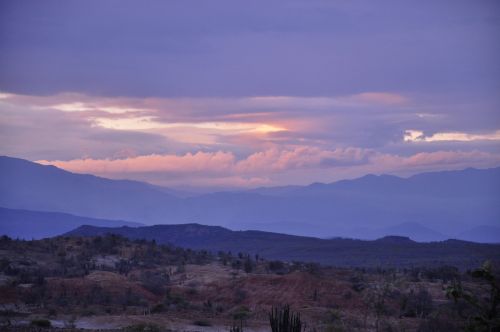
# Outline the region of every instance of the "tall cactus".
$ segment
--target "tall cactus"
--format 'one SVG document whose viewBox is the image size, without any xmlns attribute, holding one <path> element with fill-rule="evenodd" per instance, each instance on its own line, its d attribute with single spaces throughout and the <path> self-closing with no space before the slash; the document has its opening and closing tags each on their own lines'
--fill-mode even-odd
<svg viewBox="0 0 500 332">
<path fill-rule="evenodd" d="M 302 324 L 299 313 L 295 313 L 290 311 L 289 305 L 285 305 L 283 308 L 273 307 L 269 315 L 269 319 L 272 332 L 302 332 Z"/>
</svg>

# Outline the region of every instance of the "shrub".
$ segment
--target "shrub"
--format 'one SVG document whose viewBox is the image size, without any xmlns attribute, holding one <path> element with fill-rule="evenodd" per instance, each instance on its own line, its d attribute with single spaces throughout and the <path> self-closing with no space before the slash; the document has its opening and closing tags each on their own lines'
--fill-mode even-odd
<svg viewBox="0 0 500 332">
<path fill-rule="evenodd" d="M 471 277 L 487 285 L 489 289 L 488 297 L 483 296 L 475 291 L 465 289 L 460 282 L 456 281 L 447 288 L 447 296 L 452 299 L 457 303 L 461 300 L 470 306 L 472 310 L 468 318 L 468 329 L 472 331 L 496 331 L 500 330 L 500 317 L 498 307 L 500 304 L 500 286 L 492 269 L 491 262 L 485 262 L 482 267 L 470 272 Z"/>
<path fill-rule="evenodd" d="M 254 265 L 249 256 L 248 256 L 245 261 L 244 266 L 244 271 L 247 273 L 251 273 L 253 271 Z"/>
<path fill-rule="evenodd" d="M 140 323 L 141 324 L 137 324 L 126 327 L 125 330 L 127 332 L 159 332 L 162 330 L 156 325 L 152 324 Z"/>
<path fill-rule="evenodd" d="M 271 261 L 268 263 L 268 267 L 270 271 L 275 272 L 282 272 L 285 268 L 285 266 L 283 262 L 281 261 Z"/>
<path fill-rule="evenodd" d="M 421 321 L 418 327 L 417 332 L 429 332 L 450 331 L 455 331 L 459 330 L 455 320 L 451 318 L 440 315 L 430 315 L 433 316 Z"/>
<path fill-rule="evenodd" d="M 247 292 L 244 290 L 239 288 L 235 290 L 235 299 L 236 303 L 242 303 L 247 297 Z"/>
<path fill-rule="evenodd" d="M 413 289 L 407 294 L 403 298 L 401 307 L 402 311 L 402 315 L 408 317 L 418 317 L 423 318 L 432 312 L 433 306 L 432 298 L 429 292 L 425 288 L 421 288 L 417 293 Z"/>
<path fill-rule="evenodd" d="M 204 320 L 195 320 L 193 323 L 194 325 L 199 326 L 211 326 L 213 325 L 209 322 Z"/>
<path fill-rule="evenodd" d="M 243 332 L 243 326 L 241 324 L 239 325 L 234 324 L 234 325 L 230 327 L 229 332 Z"/>
<path fill-rule="evenodd" d="M 233 319 L 240 322 L 241 323 L 245 320 L 250 316 L 250 310 L 249 308 L 245 306 L 241 306 L 234 312 L 233 313 Z"/>
<path fill-rule="evenodd" d="M 50 321 L 46 319 L 35 319 L 31 321 L 30 325 L 35 327 L 44 328 L 50 328 L 52 325 Z"/>
<path fill-rule="evenodd" d="M 166 311 L 165 305 L 161 303 L 154 305 L 151 310 L 151 313 L 160 313 Z"/>
</svg>

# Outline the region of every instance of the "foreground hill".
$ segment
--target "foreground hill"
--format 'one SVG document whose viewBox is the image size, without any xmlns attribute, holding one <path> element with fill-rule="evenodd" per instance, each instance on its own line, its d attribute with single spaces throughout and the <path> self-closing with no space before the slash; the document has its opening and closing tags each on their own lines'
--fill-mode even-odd
<svg viewBox="0 0 500 332">
<path fill-rule="evenodd" d="M 488 321 L 485 329 L 473 318 L 482 313 L 483 308 L 488 308 L 491 294 L 484 280 L 474 278 L 474 274 L 461 273 L 454 267 L 395 269 L 339 269 L 297 262 L 270 261 L 243 254 L 218 253 L 214 254 L 162 245 L 152 241 L 134 240 L 111 235 L 102 237 L 59 237 L 34 241 L 22 241 L 0 236 L 0 331 L 104 331 L 174 331 L 199 332 L 230 331 L 230 327 L 241 326 L 248 332 L 270 331 L 268 315 L 272 307 L 290 305 L 294 312 L 299 312 L 308 331 L 457 331 L 466 329 L 472 331 L 495 330 L 500 324 L 496 318 Z M 445 295 L 447 287 L 453 286 L 452 280 L 460 280 L 460 288 L 478 300 L 473 306 L 460 299 L 458 304 Z M 479 270 L 495 278 L 494 271 Z M 192 227 L 191 231 L 193 238 L 200 230 Z M 385 239 L 393 244 L 405 239 Z"/>
<path fill-rule="evenodd" d="M 289 261 L 308 261 L 337 266 L 368 267 L 398 267 L 452 265 L 465 269 L 476 266 L 486 260 L 498 260 L 500 256 L 500 245 L 481 244 L 456 240 L 427 243 L 418 243 L 404 237 L 392 236 L 386 237 L 373 241 L 368 241 L 348 239 L 322 239 L 311 237 L 305 237 L 259 231 L 232 231 L 222 227 L 193 224 L 183 224 L 181 225 L 158 225 L 133 228 L 129 227 L 119 227 L 115 228 L 87 226 L 82 226 L 65 234 L 71 236 L 101 236 L 107 234 L 116 234 L 132 239 L 141 239 L 154 240 L 158 243 L 174 245 L 194 249 L 205 249 L 215 252 L 219 251 L 244 252 L 259 255 L 268 259 L 277 259 Z"/>
<path fill-rule="evenodd" d="M 440 233 L 454 235 L 475 227 L 496 225 L 500 219 L 500 168 L 483 170 L 469 169 L 458 171 L 427 173 L 416 175 L 406 179 L 387 175 L 378 176 L 370 175 L 357 179 L 325 184 L 258 189 L 246 192 L 222 192 L 189 197 L 169 194 L 175 192 L 139 182 L 111 180 L 89 175 L 74 174 L 51 166 L 44 166 L 24 160 L 0 156 L 0 205 L 7 208 L 69 213 L 92 218 L 124 220 L 148 224 L 172 224 L 196 222 L 209 225 L 219 225 L 233 229 L 258 229 L 266 231 L 324 237 L 357 237 L 361 228 L 372 230 L 389 229 L 399 224 L 423 226 L 418 228 L 405 227 L 403 234 L 419 240 L 432 240 L 441 239 Z M 483 241 L 482 232 L 477 232 L 476 241 Z M 491 240 L 486 236 L 485 241 Z"/>
<path fill-rule="evenodd" d="M 115 220 L 109 220 L 81 217 L 63 213 L 46 212 L 23 210 L 0 208 L 0 235 L 6 235 L 12 238 L 29 239 L 37 239 L 56 236 L 69 231 L 83 225 L 88 225 L 109 227 L 130 226 L 138 226 L 142 225 L 138 223 Z"/>
</svg>

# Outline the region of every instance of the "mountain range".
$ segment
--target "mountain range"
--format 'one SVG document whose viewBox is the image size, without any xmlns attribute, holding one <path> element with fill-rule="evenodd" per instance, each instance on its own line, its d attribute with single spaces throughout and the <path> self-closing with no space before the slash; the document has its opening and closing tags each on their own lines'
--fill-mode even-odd
<svg viewBox="0 0 500 332">
<path fill-rule="evenodd" d="M 479 241 L 497 242 L 500 217 L 500 168 L 423 173 L 407 178 L 385 175 L 369 175 L 353 180 L 345 180 L 328 184 L 315 183 L 308 186 L 291 186 L 191 195 L 141 182 L 125 180 L 112 180 L 91 175 L 71 173 L 53 166 L 46 166 L 25 160 L 8 157 L 0 157 L 0 206 L 10 209 L 65 213 L 88 218 L 118 220 L 147 224 L 170 224 L 195 223 L 223 226 L 234 230 L 249 229 L 323 237 L 346 237 L 371 239 L 394 233 L 407 236 L 420 241 L 435 241 L 459 235 Z"/>
<path fill-rule="evenodd" d="M 74 229 L 82 225 L 101 226 L 109 227 L 128 226 L 134 227 L 143 225 L 138 223 L 115 220 L 108 220 L 82 217 L 64 213 L 52 212 L 46 212 L 0 208 L 0 234 L 7 235 L 12 238 L 17 238 L 29 240 L 32 239 L 38 239 L 56 236 Z"/>
</svg>

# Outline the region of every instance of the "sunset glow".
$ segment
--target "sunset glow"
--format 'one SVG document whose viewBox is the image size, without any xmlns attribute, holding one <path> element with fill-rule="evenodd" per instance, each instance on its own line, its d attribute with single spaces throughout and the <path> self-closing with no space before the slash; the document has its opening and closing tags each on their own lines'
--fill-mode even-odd
<svg viewBox="0 0 500 332">
<path fill-rule="evenodd" d="M 424 171 L 499 166 L 500 118 L 498 103 L 499 51 L 497 46 L 495 11 L 488 5 L 443 6 L 436 4 L 414 5 L 417 11 L 397 4 L 303 2 L 254 4 L 243 10 L 231 2 L 199 9 L 166 3 L 158 6 L 167 9 L 158 11 L 135 5 L 116 16 L 103 4 L 99 16 L 77 18 L 72 4 L 31 13 L 13 4 L 5 20 L 6 41 L 0 45 L 2 52 L 0 84 L 0 153 L 58 166 L 71 171 L 142 180 L 155 184 L 209 187 L 213 185 L 236 186 L 307 184 L 362 176 L 368 173 L 406 175 Z M 146 15 L 135 22 L 137 12 Z M 100 27 L 98 34 L 89 27 Z"/>
</svg>

